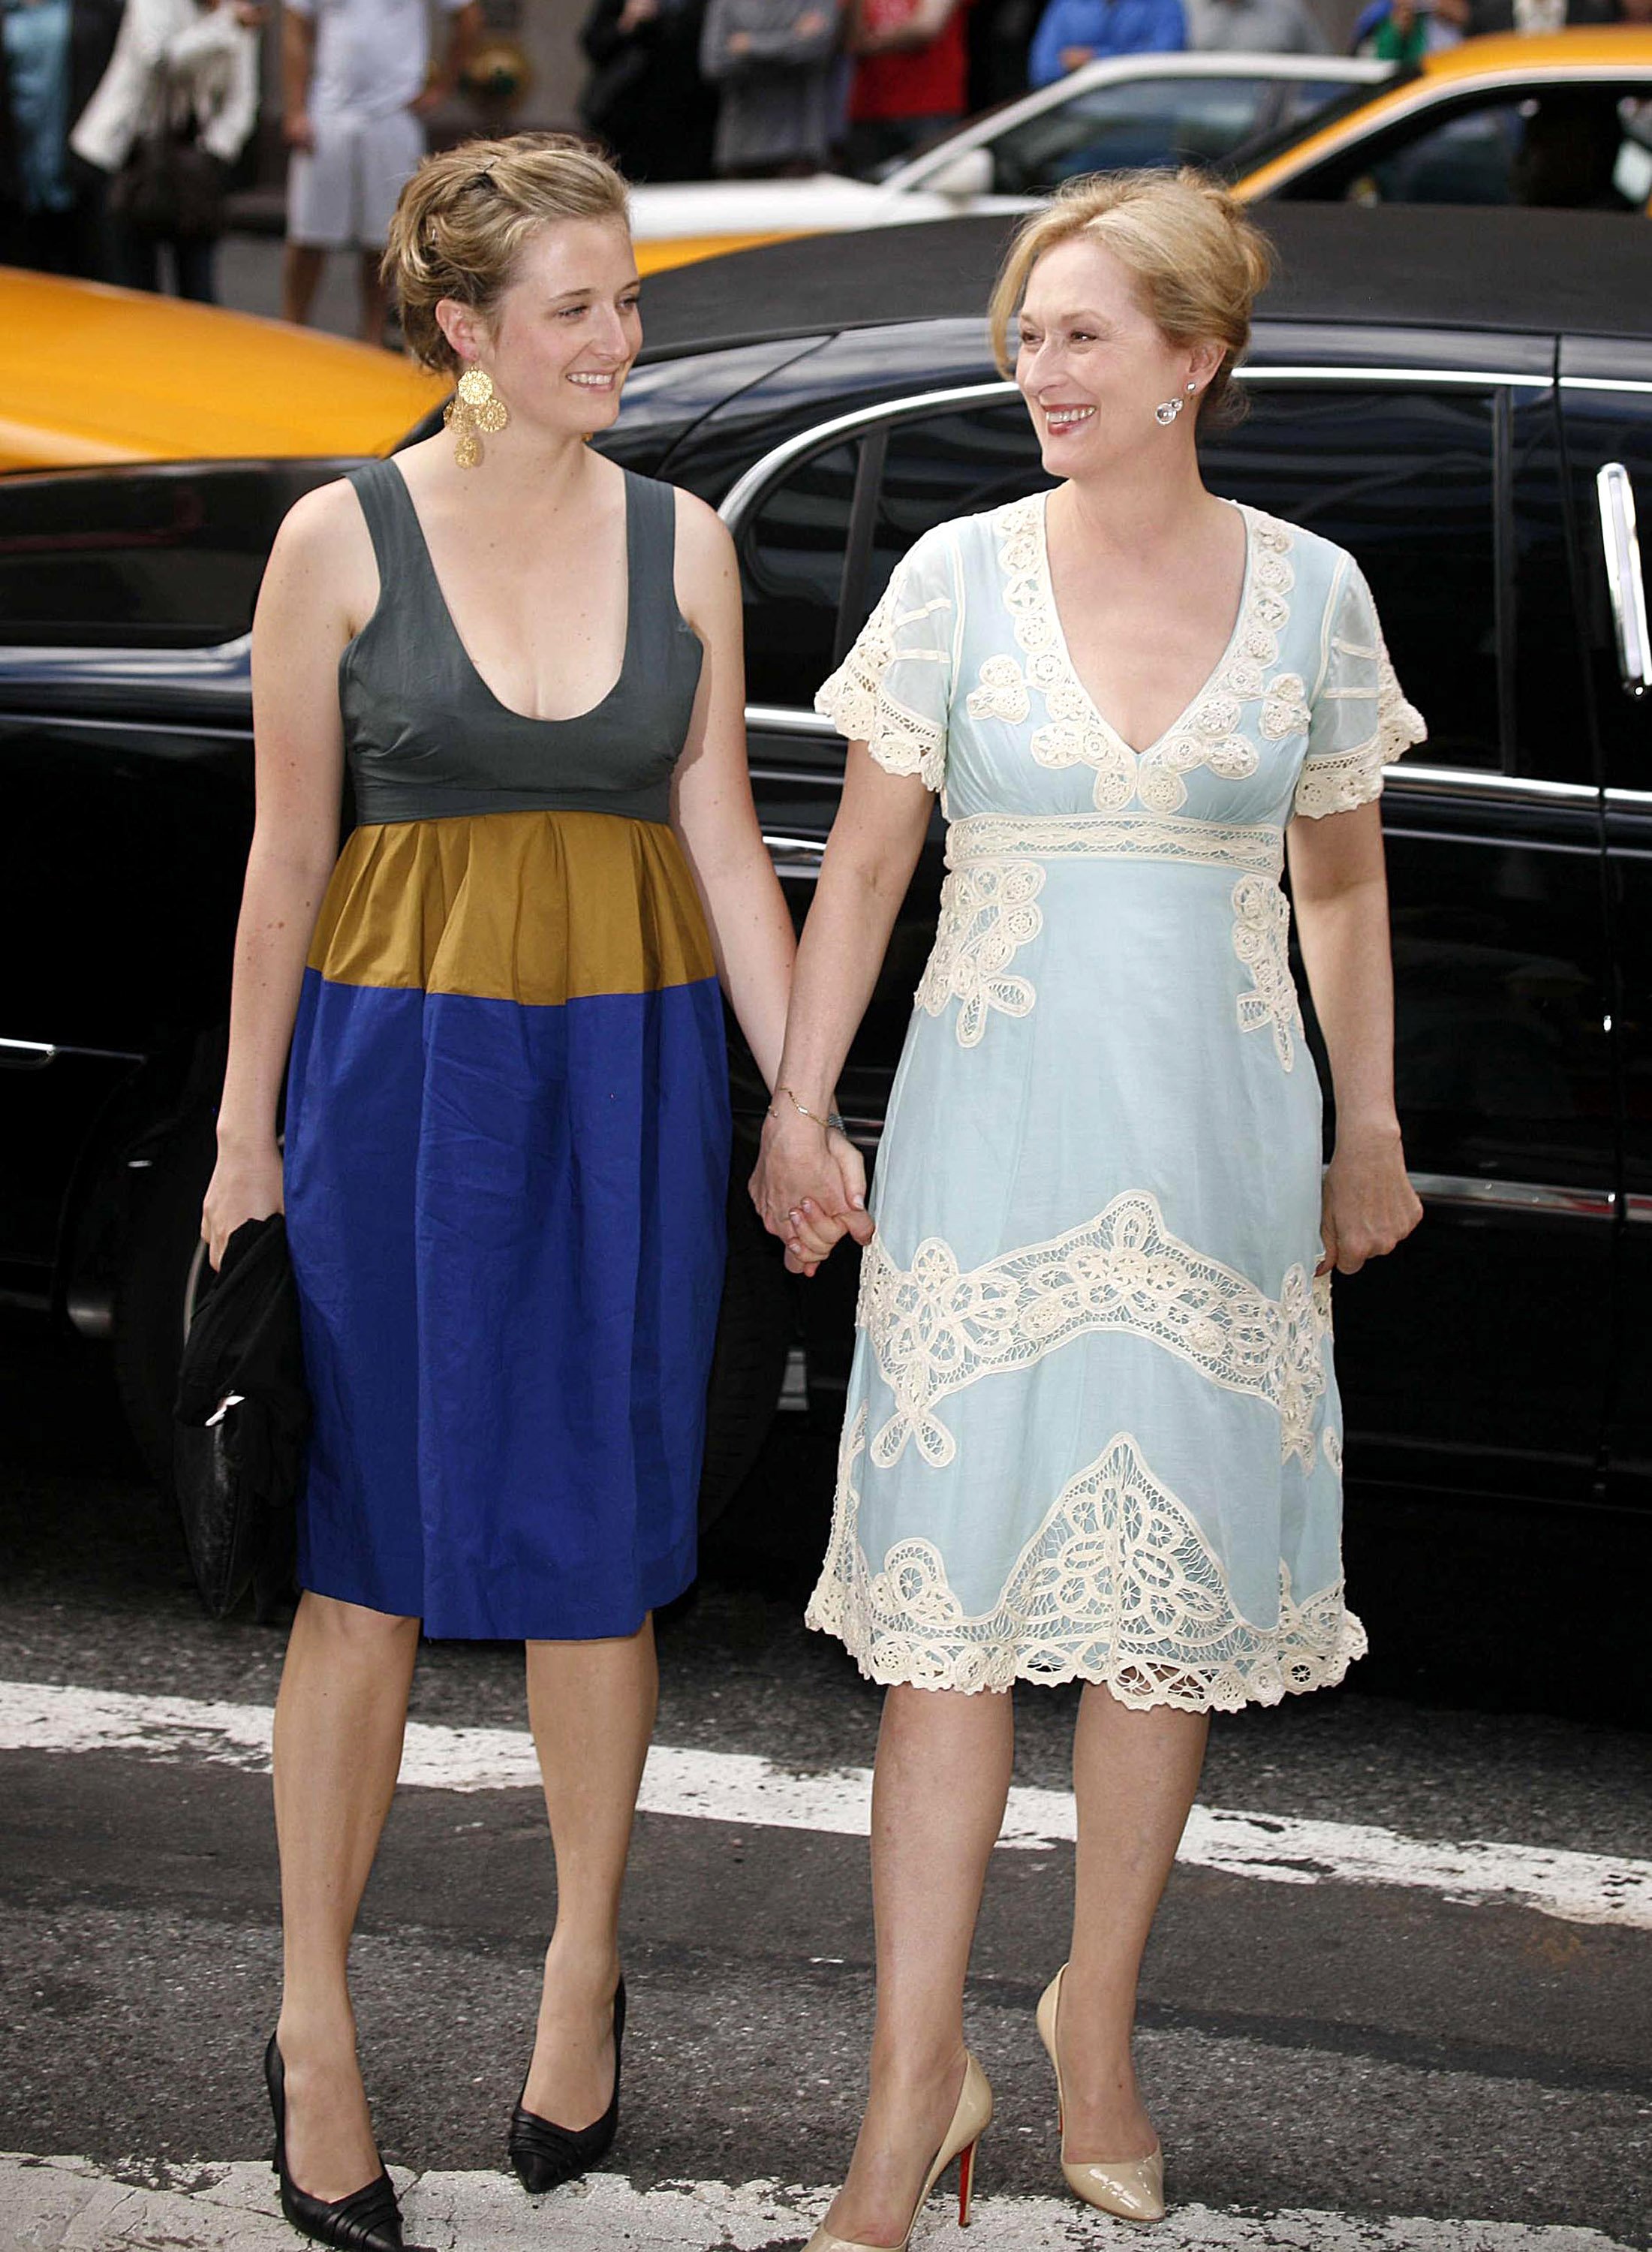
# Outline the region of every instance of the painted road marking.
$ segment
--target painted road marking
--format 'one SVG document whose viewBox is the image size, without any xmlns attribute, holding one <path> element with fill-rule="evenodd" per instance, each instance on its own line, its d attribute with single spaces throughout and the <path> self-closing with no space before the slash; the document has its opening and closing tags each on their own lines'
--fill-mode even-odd
<svg viewBox="0 0 1652 2252">
<path fill-rule="evenodd" d="M 684 2182 L 637 2192 L 622 2175 L 601 2173 L 532 2202 L 503 2174 L 432 2172 L 416 2179 L 397 2172 L 408 2238 L 445 2252 L 769 2252 L 806 2238 L 829 2201 L 829 2192 L 767 2183 Z M 0 2245 L 42 2252 L 291 2252 L 295 2240 L 276 2210 L 267 2165 L 159 2165 L 134 2161 L 108 2171 L 80 2159 L 0 2157 Z M 1558 2225 L 1355 2215 L 1304 2209 L 1256 2216 L 1186 2205 L 1153 2231 L 1154 2252 L 1630 2252 L 1593 2228 Z M 954 2243 L 973 2252 L 1096 2252 L 1131 2234 L 1065 2199 L 979 2198 L 968 2239 L 958 2235 L 938 2195 L 921 2226 L 923 2244 Z"/>
<path fill-rule="evenodd" d="M 1260 1881 L 1307 1885 L 1331 1881 L 1419 1889 L 1461 1901 L 1508 1903 L 1572 1922 L 1652 1929 L 1652 1862 L 1498 1842 L 1419 1840 L 1385 1827 L 1196 1806 L 1177 1857 L 1185 1864 Z M 0 1682 L 0 1750 L 119 1751 L 171 1763 L 197 1761 L 267 1772 L 273 1711 L 267 1706 L 127 1693 L 54 1685 Z M 871 1770 L 849 1767 L 800 1775 L 755 1755 L 656 1746 L 650 1752 L 639 1804 L 642 1811 L 750 1826 L 864 1836 L 869 1829 Z M 526 1731 L 409 1723 L 401 1771 L 403 1785 L 468 1792 L 537 1787 L 539 1775 Z M 1012 1789 L 1000 1845 L 1037 1851 L 1072 1841 L 1076 1817 L 1070 1794 L 1032 1788 Z"/>
</svg>

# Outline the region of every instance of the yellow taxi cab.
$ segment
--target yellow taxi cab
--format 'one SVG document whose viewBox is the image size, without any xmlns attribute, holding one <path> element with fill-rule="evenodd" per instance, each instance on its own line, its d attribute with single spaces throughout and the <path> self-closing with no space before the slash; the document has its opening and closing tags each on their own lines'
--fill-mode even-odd
<svg viewBox="0 0 1652 2252">
<path fill-rule="evenodd" d="M 448 386 L 399 356 L 286 323 L 149 294 L 0 267 L 0 471 L 173 460 L 343 456 L 386 452 L 445 396 Z"/>
<path fill-rule="evenodd" d="M 1431 55 L 1402 80 L 1321 121 L 1292 146 L 1246 172 L 1237 191 L 1248 200 L 1274 196 L 1301 200 L 1527 205 L 1644 212 L 1652 194 L 1652 27 L 1576 27 L 1550 35 L 1487 35 Z"/>
</svg>

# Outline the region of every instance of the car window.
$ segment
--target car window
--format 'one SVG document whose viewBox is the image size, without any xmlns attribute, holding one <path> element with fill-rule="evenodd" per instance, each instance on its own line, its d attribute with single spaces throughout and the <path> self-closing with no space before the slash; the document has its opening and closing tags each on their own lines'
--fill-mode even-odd
<svg viewBox="0 0 1652 2252">
<path fill-rule="evenodd" d="M 845 553 L 859 454 L 859 445 L 848 441 L 807 458 L 770 488 L 739 531 L 739 546 L 746 610 L 746 685 L 750 700 L 806 708 L 833 665 Z"/>
<path fill-rule="evenodd" d="M 1524 99 L 1499 98 L 1455 103 L 1443 116 L 1437 108 L 1333 159 L 1286 191 L 1299 199 L 1346 199 L 1361 202 L 1517 205 L 1643 213 L 1652 185 L 1652 103 L 1612 87 L 1562 88 Z"/>
<path fill-rule="evenodd" d="M 991 142 L 994 193 L 1031 196 L 1052 191 L 1071 177 L 1094 170 L 1122 167 L 1163 167 L 1189 163 L 1218 167 L 1275 128 L 1282 103 L 1279 81 L 1249 73 L 1228 78 L 1173 77 L 1134 80 L 1092 87 L 1009 128 Z"/>
<path fill-rule="evenodd" d="M 1232 430 L 1211 432 L 1201 445 L 1204 476 L 1212 489 L 1315 531 L 1352 552 L 1370 582 L 1399 678 L 1428 720 L 1430 763 L 1495 768 L 1503 766 L 1496 575 L 1496 399 L 1494 392 L 1293 383 L 1275 386 L 1259 380 L 1251 388 L 1251 414 Z"/>
<path fill-rule="evenodd" d="M 870 554 L 860 586 L 845 590 L 853 609 L 863 618 L 880 597 L 898 561 L 924 532 L 950 518 L 982 512 L 1054 483 L 1042 470 L 1040 452 L 1025 409 L 1018 396 L 998 404 L 947 413 L 897 425 L 890 430 Z"/>
</svg>

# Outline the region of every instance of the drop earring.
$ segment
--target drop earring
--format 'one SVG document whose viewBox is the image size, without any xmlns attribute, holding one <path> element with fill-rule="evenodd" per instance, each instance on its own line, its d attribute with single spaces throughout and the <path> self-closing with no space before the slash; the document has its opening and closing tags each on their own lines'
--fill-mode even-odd
<svg viewBox="0 0 1652 2252">
<path fill-rule="evenodd" d="M 443 423 L 455 433 L 458 441 L 455 457 L 457 467 L 469 469 L 480 464 L 482 455 L 481 435 L 495 435 L 507 426 L 510 414 L 485 369 L 473 365 L 466 367 L 459 378 L 455 396 L 444 408 Z"/>
<path fill-rule="evenodd" d="M 1161 403 L 1155 410 L 1155 420 L 1162 426 L 1167 427 L 1173 423 L 1182 412 L 1185 402 L 1181 397 L 1176 397 Z M 1190 395 L 1197 392 L 1197 380 L 1190 380 L 1185 387 Z"/>
</svg>

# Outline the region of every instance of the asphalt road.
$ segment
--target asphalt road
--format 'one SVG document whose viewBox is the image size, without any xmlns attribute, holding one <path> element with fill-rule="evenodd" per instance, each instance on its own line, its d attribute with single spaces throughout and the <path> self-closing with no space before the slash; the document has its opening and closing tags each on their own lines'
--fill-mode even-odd
<svg viewBox="0 0 1652 2252">
<path fill-rule="evenodd" d="M 1597 1680 L 1593 1719 L 1447 1707 L 1426 1700 L 1428 1665 L 1395 1654 L 1368 1684 L 1218 1721 L 1196 1825 L 1147 1963 L 1140 2056 L 1178 2207 L 1158 2244 L 1468 2252 L 1586 2252 L 1652 2245 L 1652 1737 L 1613 1725 L 1615 1692 Z M 409 2231 L 430 2244 L 788 2246 L 808 2234 L 853 2139 L 871 1998 L 866 1854 L 857 1809 L 876 1734 L 878 1697 L 797 1615 L 821 1513 L 829 1436 L 788 1420 L 710 1553 L 699 1591 L 662 1622 L 662 1756 L 639 1818 L 626 1949 L 632 2005 L 621 2137 L 600 2180 L 533 2210 L 501 2173 L 503 2126 L 521 2079 L 552 1894 L 542 1811 L 517 1740 L 458 1732 L 521 1729 L 519 1656 L 506 1646 L 429 1646 L 416 1680 L 417 1742 L 364 1915 L 355 1972 L 369 2081 L 387 2157 L 415 2172 Z M 277 2246 L 257 2060 L 278 1995 L 274 1859 L 260 1741 L 281 1665 L 280 1630 L 200 1616 L 170 1517 L 132 1463 L 99 1350 L 11 1324 L 0 1337 L 0 2151 L 72 2165 L 0 2163 L 0 2249 Z M 969 2025 L 999 2097 L 980 2168 L 978 2246 L 1102 2245 L 1125 2232 L 1059 2198 L 1050 2079 L 1031 2024 L 1037 1993 L 1061 1957 L 1072 1874 L 1060 1793 L 1075 1698 L 1058 1689 L 1020 1699 L 1016 1842 L 997 1854 L 972 1972 Z M 1362 1537 L 1386 1619 L 1426 1567 L 1437 1614 L 1498 1643 L 1475 1589 L 1481 1558 L 1420 1559 L 1406 1532 Z M 1577 1710 L 1589 1621 L 1558 1616 L 1529 1679 Z M 961 2242 L 938 2200 L 924 2242 Z"/>
</svg>

